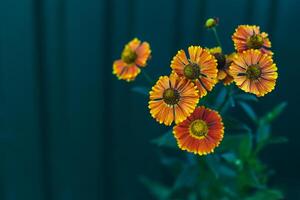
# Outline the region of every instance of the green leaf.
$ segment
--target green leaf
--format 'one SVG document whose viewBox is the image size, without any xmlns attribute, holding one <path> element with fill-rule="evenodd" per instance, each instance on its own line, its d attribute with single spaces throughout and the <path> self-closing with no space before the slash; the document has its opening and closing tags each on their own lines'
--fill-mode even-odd
<svg viewBox="0 0 300 200">
<path fill-rule="evenodd" d="M 239 104 L 245 112 L 250 119 L 254 122 L 257 123 L 258 119 L 258 118 L 256 114 L 250 105 L 245 102 L 239 102 Z"/>
<path fill-rule="evenodd" d="M 276 106 L 261 119 L 264 123 L 270 123 L 274 120 L 283 112 L 287 105 L 287 102 L 283 102 L 281 103 Z"/>
<path fill-rule="evenodd" d="M 257 153 L 261 150 L 266 146 L 272 144 L 280 144 L 288 142 L 288 138 L 281 136 L 273 137 L 269 137 L 268 135 L 268 138 L 263 139 L 265 140 L 259 140 L 261 141 L 257 142 L 256 153 Z M 269 134 L 270 136 L 270 133 Z"/>
<path fill-rule="evenodd" d="M 271 189 L 267 189 L 265 190 L 261 190 L 257 191 L 254 195 L 245 199 L 246 200 L 279 200 L 284 199 L 284 195 L 283 194 L 280 190 Z"/>
<path fill-rule="evenodd" d="M 288 138 L 283 136 L 279 136 L 275 137 L 271 137 L 268 142 L 270 144 L 279 144 L 288 142 Z"/>
<path fill-rule="evenodd" d="M 177 157 L 173 157 L 165 155 L 161 152 L 159 152 L 160 156 L 159 154 L 161 162 L 161 163 L 167 167 L 171 167 L 179 163 L 179 165 L 182 161 Z"/>
<path fill-rule="evenodd" d="M 195 192 L 193 192 L 189 194 L 188 199 L 189 200 L 197 200 L 197 196 Z"/>
<path fill-rule="evenodd" d="M 248 167 L 256 173 L 262 175 L 263 172 L 263 176 L 264 175 L 268 174 L 265 172 L 266 168 L 266 167 L 262 162 L 257 156 L 254 156 L 250 157 L 247 161 Z"/>
<path fill-rule="evenodd" d="M 233 152 L 229 152 L 221 154 L 221 157 L 225 159 L 223 160 L 225 160 L 230 163 L 235 163 L 237 159 L 237 157 L 235 153 Z"/>
<path fill-rule="evenodd" d="M 221 90 L 217 96 L 215 102 L 215 106 L 213 107 L 217 108 L 220 108 L 225 101 L 227 94 L 227 89 L 224 87 L 222 87 Z"/>
<path fill-rule="evenodd" d="M 131 90 L 131 91 L 135 92 L 139 94 L 141 94 L 145 96 L 149 96 L 149 93 L 150 89 L 146 87 L 142 86 L 134 86 L 136 87 L 132 87 Z"/>
<path fill-rule="evenodd" d="M 235 107 L 235 101 L 233 97 L 234 96 L 230 96 L 228 100 L 230 103 L 231 107 Z"/>
<path fill-rule="evenodd" d="M 222 177 L 226 177 L 235 178 L 237 174 L 236 172 L 237 171 L 232 168 L 222 164 L 220 164 L 218 168 L 218 170 L 221 178 Z"/>
<path fill-rule="evenodd" d="M 216 155 L 207 155 L 205 158 L 205 162 L 211 171 L 214 175 L 216 179 L 218 179 L 220 174 L 219 173 L 219 161 Z"/>
<path fill-rule="evenodd" d="M 196 184 L 197 178 L 199 174 L 199 170 L 198 170 L 197 166 L 189 165 L 185 165 L 177 177 L 174 186 L 174 188 L 177 189 L 184 187 L 191 187 Z"/>
<path fill-rule="evenodd" d="M 230 117 L 224 117 L 223 119 L 226 129 L 226 131 L 233 132 L 239 131 L 238 132 L 244 131 L 251 132 L 251 128 L 246 124 L 234 118 Z"/>
<path fill-rule="evenodd" d="M 245 167 L 241 172 L 238 177 L 239 185 L 246 187 L 244 186 L 256 188 L 258 189 L 261 189 L 265 187 L 260 181 L 258 177 L 258 174 L 252 169 L 248 167 Z"/>
<path fill-rule="evenodd" d="M 226 101 L 224 105 L 223 105 L 221 109 L 220 107 L 220 111 L 221 115 L 225 115 L 223 114 L 226 113 L 230 107 L 231 105 L 231 101 Z"/>
<path fill-rule="evenodd" d="M 243 137 L 243 135 L 241 134 L 238 134 L 234 135 L 226 135 L 223 140 L 221 144 L 216 150 L 216 152 L 220 152 L 223 153 L 227 151 L 231 151 L 238 152 L 239 150 L 240 142 Z"/>
<path fill-rule="evenodd" d="M 162 135 L 157 138 L 152 140 L 151 142 L 159 146 L 174 148 L 175 147 L 176 149 L 177 145 L 176 140 L 173 135 L 172 130 L 172 129 L 168 131 Z"/>
<path fill-rule="evenodd" d="M 238 101 L 252 101 L 257 102 L 258 100 L 256 96 L 252 94 L 244 93 L 236 95 L 235 94 L 235 99 Z"/>
<path fill-rule="evenodd" d="M 271 131 L 271 127 L 270 124 L 268 124 L 261 122 L 258 127 L 257 132 L 256 139 L 259 146 L 260 144 L 261 143 L 262 143 L 269 139 Z"/>
<path fill-rule="evenodd" d="M 160 200 L 168 200 L 173 190 L 165 186 L 158 182 L 154 181 L 151 180 L 146 177 L 142 176 L 141 178 L 140 176 L 140 181 L 146 186 L 152 195 L 156 198 Z"/>
<path fill-rule="evenodd" d="M 248 133 L 243 134 L 243 136 L 239 142 L 239 154 L 242 160 L 247 160 L 248 158 L 251 154 L 251 153 L 253 146 L 253 138 L 251 133 L 250 132 L 246 132 Z"/>
</svg>

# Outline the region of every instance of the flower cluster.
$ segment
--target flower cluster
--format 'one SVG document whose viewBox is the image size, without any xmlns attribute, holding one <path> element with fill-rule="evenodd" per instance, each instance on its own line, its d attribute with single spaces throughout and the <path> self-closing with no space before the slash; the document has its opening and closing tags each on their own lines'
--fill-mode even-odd
<svg viewBox="0 0 300 200">
<path fill-rule="evenodd" d="M 151 115 L 160 123 L 170 126 L 174 123 L 173 133 L 177 141 L 179 148 L 201 155 L 205 155 L 212 152 L 219 145 L 223 138 L 224 132 L 224 127 L 221 116 L 215 111 L 198 105 L 202 98 L 212 91 L 216 84 L 220 82 L 226 86 L 234 82 L 240 89 L 246 92 L 252 93 L 259 97 L 264 95 L 270 92 L 274 89 L 277 77 L 277 68 L 272 59 L 273 53 L 270 51 L 271 43 L 266 32 L 260 32 L 259 26 L 241 25 L 236 30 L 232 37 L 235 48 L 234 52 L 225 54 L 220 46 L 213 48 L 204 48 L 200 46 L 189 46 L 187 53 L 183 50 L 179 50 L 172 60 L 170 65 L 171 71 L 169 76 L 161 76 L 151 90 L 150 93 L 149 107 Z M 131 81 L 141 72 L 140 68 L 145 66 L 150 56 L 151 51 L 148 42 L 141 43 L 138 39 L 134 39 L 126 45 L 121 55 L 121 59 L 114 62 L 113 67 L 113 72 L 120 79 Z M 212 18 L 211 21 L 205 27 L 214 29 L 218 21 Z"/>
</svg>

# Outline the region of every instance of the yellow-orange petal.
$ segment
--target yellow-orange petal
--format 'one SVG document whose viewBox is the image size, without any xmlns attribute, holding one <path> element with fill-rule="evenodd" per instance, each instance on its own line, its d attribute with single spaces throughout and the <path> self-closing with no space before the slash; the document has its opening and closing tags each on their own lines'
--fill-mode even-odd
<svg viewBox="0 0 300 200">
<path fill-rule="evenodd" d="M 114 62 L 113 67 L 113 74 L 114 74 L 121 80 L 131 81 L 135 80 L 136 76 L 140 73 L 140 69 L 135 65 L 129 65 L 122 61 L 122 60 L 118 60 Z"/>
<path fill-rule="evenodd" d="M 116 60 L 113 64 L 113 74 L 114 74 L 120 79 L 128 81 L 133 81 L 140 72 L 141 71 L 140 67 L 142 67 L 146 66 L 147 62 L 149 59 L 151 55 L 151 51 L 149 43 L 145 42 L 141 43 L 140 39 L 135 38 L 126 44 L 121 54 L 121 58 L 120 60 Z"/>
<path fill-rule="evenodd" d="M 272 91 L 275 87 L 278 76 L 276 64 L 274 64 L 271 56 L 267 54 L 264 54 L 260 51 L 251 49 L 237 54 L 229 68 L 229 71 L 235 82 L 237 86 L 246 92 L 252 93 L 258 96 L 263 96 L 268 93 Z"/>
<path fill-rule="evenodd" d="M 235 48 L 237 52 L 240 52 L 251 49 L 256 49 L 260 50 L 260 51 L 265 54 L 272 55 L 274 54 L 268 49 L 271 47 L 271 43 L 268 37 L 268 34 L 264 32 L 260 32 L 260 30 L 259 26 L 251 25 L 241 25 L 236 28 L 235 32 L 232 36 L 232 39 L 234 43 Z M 253 37 L 257 37 L 255 36 L 259 37 L 259 43 L 256 42 L 254 46 L 249 44 L 252 44 L 248 41 Z"/>
<path fill-rule="evenodd" d="M 173 59 L 171 63 L 171 67 L 173 71 L 179 76 L 189 80 L 195 83 L 199 91 L 199 96 L 202 97 L 206 95 L 208 90 L 210 92 L 217 82 L 217 62 L 213 55 L 207 50 L 199 46 L 191 46 L 188 48 L 189 56 L 189 60 L 186 56 L 185 52 L 182 50 L 178 51 L 177 55 Z M 185 69 L 190 68 L 189 71 Z"/>
<path fill-rule="evenodd" d="M 184 120 L 192 113 L 196 106 L 199 100 L 198 90 L 194 84 L 190 81 L 179 77 L 175 74 L 171 74 L 170 76 L 164 76 L 160 77 L 156 84 L 152 88 L 149 94 L 150 94 L 149 106 L 150 112 L 153 118 L 155 118 L 158 122 L 163 123 L 169 127 L 173 122 L 178 123 Z"/>
<path fill-rule="evenodd" d="M 134 39 L 130 41 L 127 45 L 129 46 L 131 50 L 135 52 L 138 47 L 139 47 L 141 42 L 138 38 L 134 38 Z"/>
<path fill-rule="evenodd" d="M 148 58 L 149 59 L 151 52 L 150 46 L 148 42 L 143 42 L 136 50 L 137 58 L 135 62 L 138 66 L 142 67 L 146 66 L 147 62 Z"/>
<path fill-rule="evenodd" d="M 177 143 L 180 149 L 197 154 L 201 155 L 205 155 L 213 152 L 215 148 L 219 145 L 223 138 L 224 132 L 224 127 L 221 116 L 215 111 L 206 108 L 202 106 L 195 109 L 193 113 L 184 121 L 176 125 L 173 129 L 173 133 L 177 141 Z"/>
</svg>

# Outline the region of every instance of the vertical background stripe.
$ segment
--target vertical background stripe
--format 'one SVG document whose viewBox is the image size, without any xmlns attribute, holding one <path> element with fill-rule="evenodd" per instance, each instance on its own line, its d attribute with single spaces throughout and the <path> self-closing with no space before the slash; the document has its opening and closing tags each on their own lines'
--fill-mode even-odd
<svg viewBox="0 0 300 200">
<path fill-rule="evenodd" d="M 277 102 L 289 100 L 289 107 L 282 118 L 274 127 L 274 134 L 286 134 L 290 139 L 289 145 L 275 146 L 267 150 L 263 157 L 277 172 L 271 182 L 285 188 L 289 196 L 295 198 L 299 197 L 299 184 L 297 179 L 299 175 L 298 148 L 298 117 L 299 88 L 297 82 L 297 59 L 300 40 L 297 36 L 300 26 L 298 22 L 299 15 L 298 11 L 299 3 L 291 0 L 284 1 L 272 0 L 265 1 L 235 0 L 192 0 L 188 1 L 178 0 L 153 1 L 131 0 L 13 0 L 0 2 L 0 167 L 0 200 L 116 200 L 153 199 L 148 192 L 139 181 L 139 177 L 144 175 L 156 179 L 168 180 L 164 169 L 159 162 L 158 151 L 149 141 L 167 130 L 164 126 L 159 125 L 148 115 L 147 98 L 129 91 L 135 84 L 150 87 L 140 75 L 134 84 L 118 81 L 112 73 L 112 62 L 120 57 L 124 44 L 135 37 L 150 42 L 153 54 L 148 66 L 144 70 L 155 79 L 170 72 L 170 61 L 179 49 L 186 49 L 190 45 L 216 46 L 211 32 L 204 30 L 203 23 L 207 17 L 220 17 L 219 31 L 226 53 L 234 50 L 230 39 L 235 27 L 239 24 L 261 24 L 261 29 L 269 33 L 275 50 L 275 60 L 278 64 L 280 75 L 278 86 L 275 92 L 265 97 L 257 107 L 259 114 L 271 108 Z M 290 158 L 294 158 L 294 162 L 290 164 Z"/>
</svg>

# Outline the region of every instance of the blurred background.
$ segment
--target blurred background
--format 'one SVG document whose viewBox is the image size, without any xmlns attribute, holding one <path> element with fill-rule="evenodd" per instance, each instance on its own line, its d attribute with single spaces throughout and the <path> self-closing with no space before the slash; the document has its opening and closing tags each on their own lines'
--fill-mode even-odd
<svg viewBox="0 0 300 200">
<path fill-rule="evenodd" d="M 133 85 L 147 85 L 140 75 L 134 83 L 119 81 L 112 74 L 112 61 L 118 59 L 125 44 L 134 37 L 147 41 L 151 44 L 153 56 L 146 70 L 154 78 L 170 72 L 169 63 L 179 48 L 186 49 L 190 45 L 214 46 L 213 34 L 203 28 L 206 17 L 220 17 L 219 33 L 226 53 L 233 50 L 231 36 L 238 24 L 259 24 L 262 30 L 269 33 L 280 74 L 276 90 L 262 99 L 257 105 L 258 113 L 262 113 L 282 101 L 288 101 L 288 108 L 276 122 L 274 129 L 274 134 L 287 136 L 290 140 L 288 144 L 276 145 L 264 152 L 263 158 L 276 172 L 270 184 L 283 188 L 288 199 L 300 199 L 299 170 L 299 107 L 298 64 L 298 57 L 300 41 L 299 2 L 294 0 L 187 0 L 84 0 L 1 0 L 0 5 L 0 135 L 0 200 L 118 200 L 153 199 L 139 180 L 139 176 L 144 175 L 156 179 L 166 179 L 164 170 L 159 163 L 157 147 L 148 142 L 166 130 L 162 125 L 158 125 L 148 113 L 147 98 L 131 92 Z"/>
</svg>

